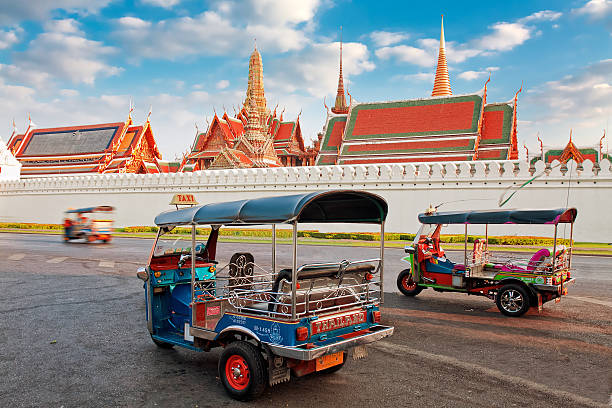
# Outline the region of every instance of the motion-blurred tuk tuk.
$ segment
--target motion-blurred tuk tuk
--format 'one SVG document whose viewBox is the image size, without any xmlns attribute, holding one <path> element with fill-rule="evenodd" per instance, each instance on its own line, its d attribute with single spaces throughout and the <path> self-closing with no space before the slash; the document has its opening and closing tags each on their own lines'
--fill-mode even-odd
<svg viewBox="0 0 612 408">
<path fill-rule="evenodd" d="M 111 206 L 98 206 L 96 207 L 90 207 L 66 210 L 63 224 L 64 230 L 64 241 L 68 242 L 72 240 L 82 239 L 88 242 L 93 242 L 100 240 L 105 243 L 111 242 L 112 234 L 113 221 L 111 217 L 115 208 Z M 87 214 L 91 214 L 88 218 Z"/>
</svg>

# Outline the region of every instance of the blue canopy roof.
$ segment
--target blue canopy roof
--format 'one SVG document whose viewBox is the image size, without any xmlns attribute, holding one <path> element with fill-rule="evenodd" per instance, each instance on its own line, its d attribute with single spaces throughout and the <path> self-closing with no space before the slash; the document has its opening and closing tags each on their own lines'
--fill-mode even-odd
<svg viewBox="0 0 612 408">
<path fill-rule="evenodd" d="M 272 224 L 292 222 L 331 223 L 373 223 L 380 224 L 385 220 L 388 210 L 387 202 L 380 196 L 366 192 L 350 190 L 335 190 L 271 197 L 207 204 L 176 210 L 167 211 L 160 214 L 155 218 L 156 225 L 161 226 L 196 224 Z"/>
<path fill-rule="evenodd" d="M 540 210 L 522 209 L 470 211 L 442 212 L 436 213 L 429 215 L 422 213 L 418 215 L 419 221 L 424 224 L 544 224 L 573 223 L 577 215 L 577 208 L 560 208 L 558 209 L 544 209 Z"/>
<path fill-rule="evenodd" d="M 66 213 L 87 213 L 96 212 L 109 211 L 113 211 L 115 207 L 109 206 L 98 206 L 94 207 L 88 207 L 76 209 L 71 209 L 66 211 Z"/>
</svg>

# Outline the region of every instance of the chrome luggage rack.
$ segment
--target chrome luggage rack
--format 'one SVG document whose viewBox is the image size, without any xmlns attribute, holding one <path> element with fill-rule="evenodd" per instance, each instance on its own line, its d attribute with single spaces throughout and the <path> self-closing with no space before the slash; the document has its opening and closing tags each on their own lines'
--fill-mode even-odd
<svg viewBox="0 0 612 408">
<path fill-rule="evenodd" d="M 276 273 L 270 271 L 243 257 L 238 257 L 235 261 L 218 268 L 210 279 L 194 280 L 194 303 L 204 302 L 214 300 L 222 301 L 225 311 L 232 311 L 284 320 L 292 319 L 291 269 L 284 269 Z M 297 269 L 298 282 L 295 305 L 297 318 L 307 317 L 379 304 L 381 258 L 372 259 L 331 263 L 304 264 Z"/>
</svg>

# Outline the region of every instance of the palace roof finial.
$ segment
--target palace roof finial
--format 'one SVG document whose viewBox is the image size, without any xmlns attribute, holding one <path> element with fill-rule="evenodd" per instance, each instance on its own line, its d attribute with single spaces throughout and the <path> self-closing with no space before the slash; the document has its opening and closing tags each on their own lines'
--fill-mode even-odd
<svg viewBox="0 0 612 408">
<path fill-rule="evenodd" d="M 340 45 L 339 73 L 337 93 L 334 107 L 331 109 L 333 113 L 339 114 L 348 112 L 348 108 L 346 104 L 346 100 L 345 96 L 343 80 L 342 55 L 342 49 L 343 45 L 342 36 L 342 28 L 341 26 Z"/>
<path fill-rule="evenodd" d="M 445 52 L 445 45 L 443 21 L 443 14 L 442 16 L 441 27 L 440 44 L 438 60 L 433 90 L 431 96 L 451 96 L 452 94 L 448 72 L 447 62 Z"/>
<path fill-rule="evenodd" d="M 567 163 L 571 159 L 572 159 L 579 164 L 585 160 L 582 154 L 572 141 L 572 129 L 570 129 L 570 136 L 569 141 L 558 160 L 562 163 Z"/>
</svg>

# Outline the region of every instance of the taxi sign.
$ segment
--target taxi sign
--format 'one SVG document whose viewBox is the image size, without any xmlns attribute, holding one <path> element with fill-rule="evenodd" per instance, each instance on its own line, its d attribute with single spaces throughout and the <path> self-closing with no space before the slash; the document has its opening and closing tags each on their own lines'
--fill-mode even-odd
<svg viewBox="0 0 612 408">
<path fill-rule="evenodd" d="M 195 198 L 193 194 L 175 194 L 172 199 L 170 203 L 170 205 L 197 205 L 198 203 Z"/>
</svg>

